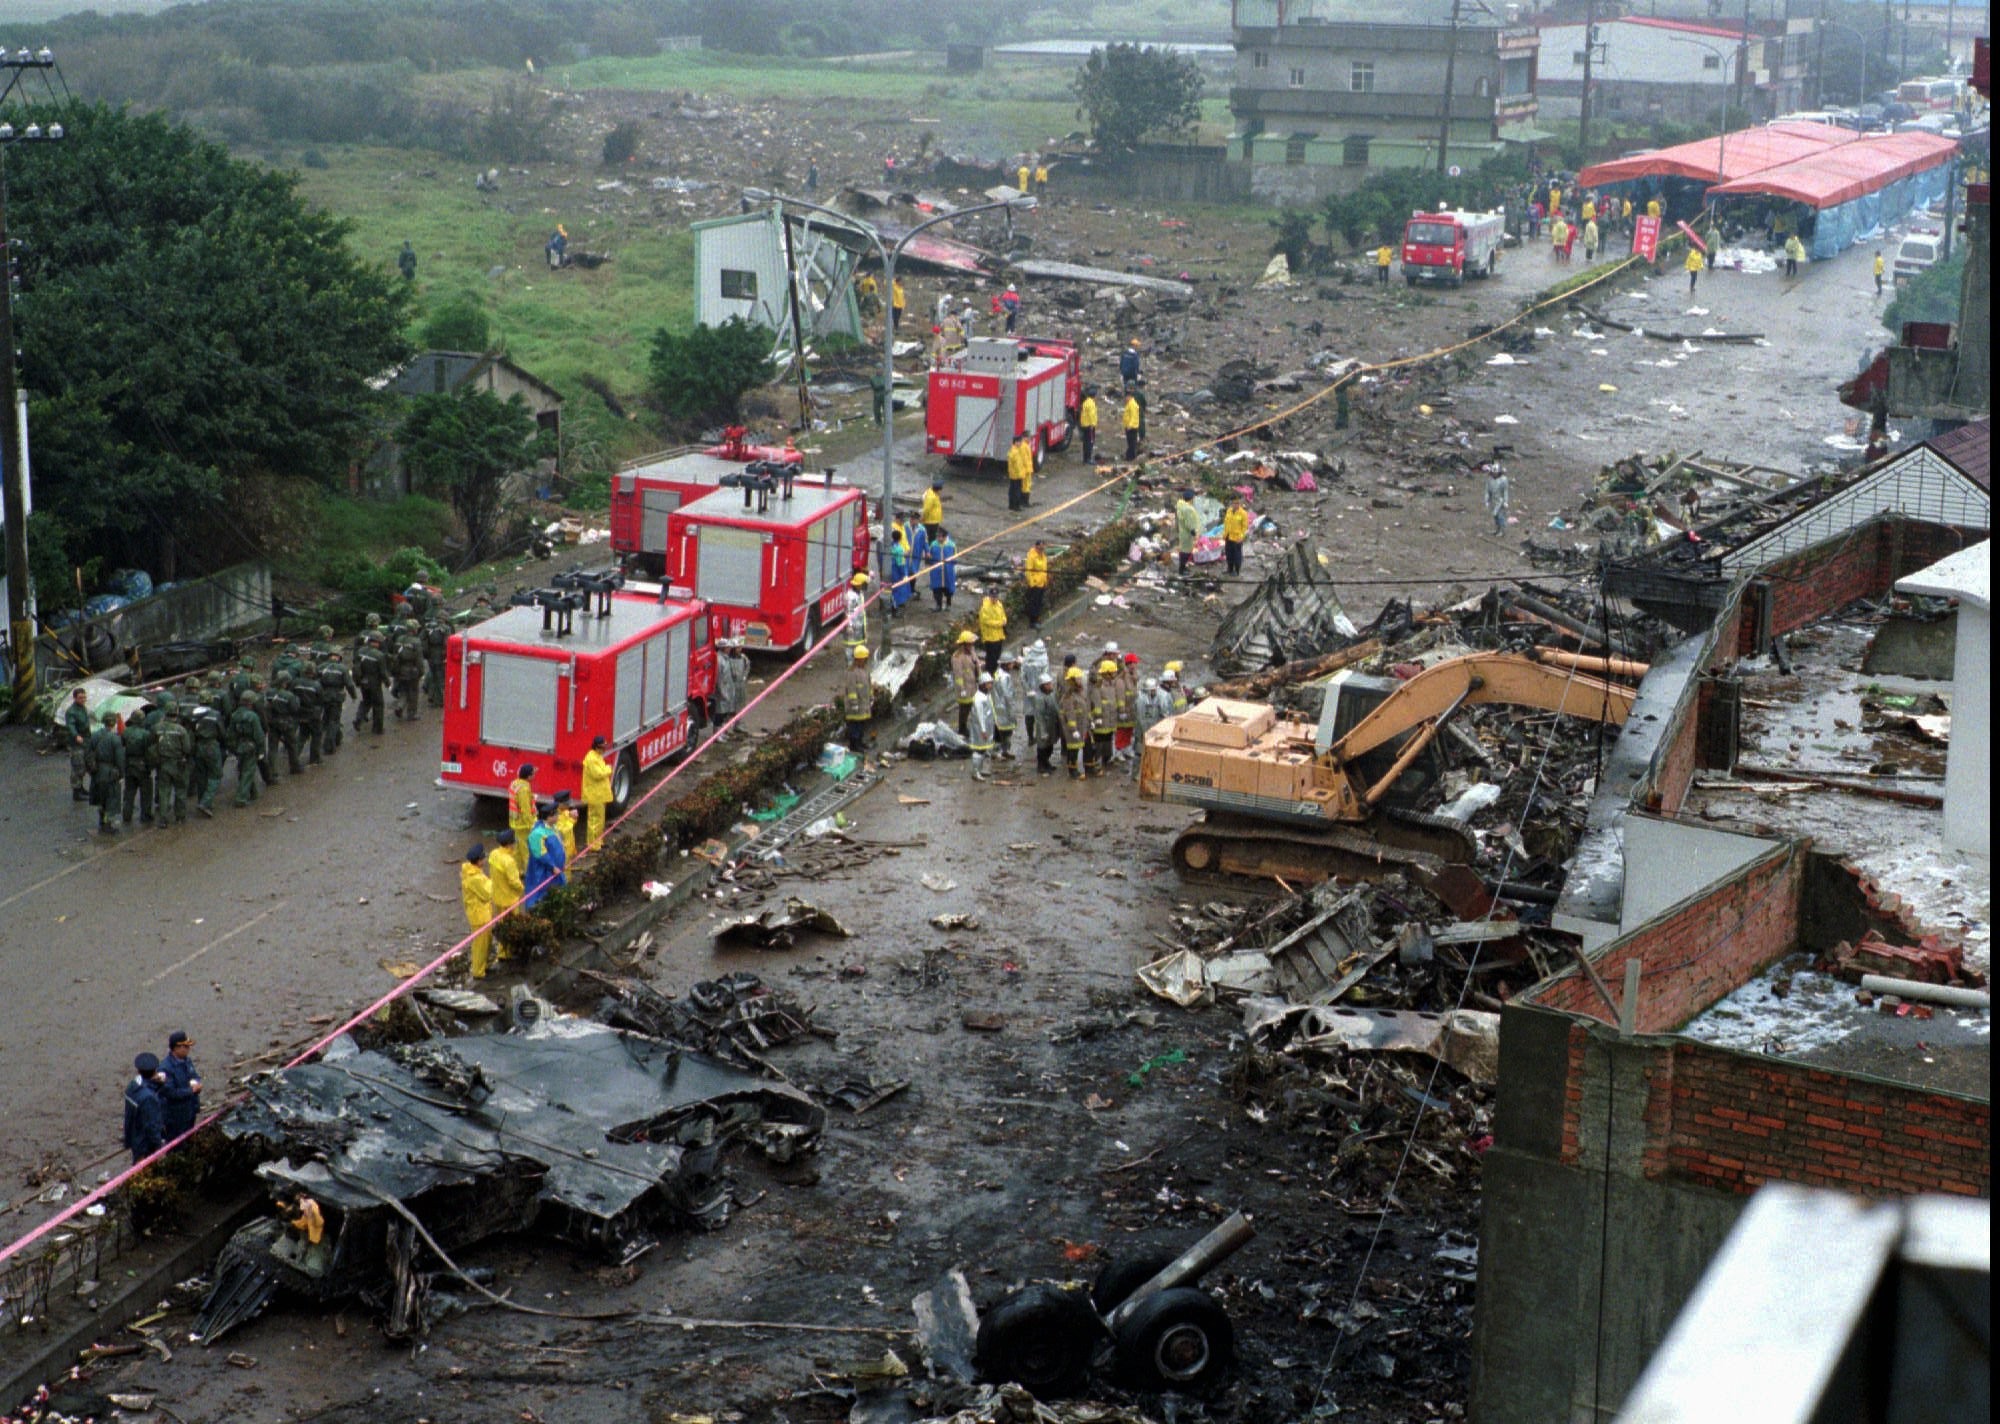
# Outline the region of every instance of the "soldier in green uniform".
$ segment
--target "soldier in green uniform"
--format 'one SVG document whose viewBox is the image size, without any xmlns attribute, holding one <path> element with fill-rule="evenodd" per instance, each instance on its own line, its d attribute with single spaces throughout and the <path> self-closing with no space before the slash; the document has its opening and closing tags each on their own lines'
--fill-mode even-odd
<svg viewBox="0 0 2000 1424">
<path fill-rule="evenodd" d="M 356 659 L 365 646 L 370 635 L 379 634 L 382 626 L 381 614 L 371 611 L 365 616 L 363 628 L 355 636 L 350 645 L 350 659 Z"/>
<path fill-rule="evenodd" d="M 214 798 L 223 778 L 224 764 L 223 738 L 224 727 L 219 708 L 204 702 L 191 710 L 192 730 L 195 742 L 194 781 L 198 787 L 194 795 L 195 807 L 203 816 L 212 818 Z"/>
<path fill-rule="evenodd" d="M 227 680 L 224 707 L 226 715 L 232 715 L 245 693 L 255 689 L 257 682 L 255 667 L 251 659 L 245 658 L 239 662 L 237 671 Z"/>
<path fill-rule="evenodd" d="M 295 776 L 301 772 L 299 731 L 300 727 L 299 701 L 291 689 L 293 679 L 290 671 L 280 671 L 275 675 L 273 689 L 266 700 L 268 745 L 268 758 L 274 769 L 280 747 L 285 752 L 287 773 Z"/>
<path fill-rule="evenodd" d="M 87 757 L 93 730 L 87 706 L 85 689 L 79 685 L 73 690 L 71 702 L 64 710 L 63 721 L 69 748 L 72 800 L 76 802 L 89 801 Z"/>
<path fill-rule="evenodd" d="M 402 624 L 401 633 L 390 661 L 397 704 L 396 715 L 398 720 L 416 720 L 419 714 L 420 698 L 425 672 L 423 641 L 419 624 L 413 619 Z"/>
<path fill-rule="evenodd" d="M 122 734 L 124 757 L 122 820 L 127 826 L 132 823 L 136 803 L 141 824 L 153 823 L 153 773 L 155 766 L 153 733 L 140 715 L 134 715 L 127 723 Z"/>
<path fill-rule="evenodd" d="M 237 788 L 235 806 L 247 806 L 261 795 L 258 781 L 259 765 L 265 753 L 266 734 L 259 708 L 259 699 L 254 689 L 248 689 L 241 695 L 227 725 L 231 751 L 236 758 Z"/>
<path fill-rule="evenodd" d="M 189 772 L 193 751 L 193 737 L 180 717 L 177 699 L 171 694 L 163 694 L 159 706 L 163 718 L 155 737 L 157 816 L 159 826 L 185 823 L 187 816 Z"/>
<path fill-rule="evenodd" d="M 319 669 L 321 693 L 322 740 L 325 753 L 330 755 L 338 749 L 344 738 L 344 704 L 349 696 L 359 696 L 359 690 L 338 649 L 330 647 Z"/>
<path fill-rule="evenodd" d="M 106 834 L 115 834 L 117 829 L 113 813 L 118 808 L 120 789 L 125 775 L 125 748 L 118 731 L 116 714 L 108 710 L 101 715 L 99 728 L 93 735 L 87 754 L 87 767 L 91 780 L 91 801 L 98 811 L 98 830 Z"/>
<path fill-rule="evenodd" d="M 425 669 L 425 694 L 429 705 L 434 708 L 442 708 L 444 704 L 444 666 L 450 628 L 434 607 L 422 625 Z"/>
<path fill-rule="evenodd" d="M 291 691 L 299 707 L 298 723 L 300 744 L 308 766 L 321 765 L 321 698 L 317 669 L 310 661 L 305 661 L 292 679 Z"/>
<path fill-rule="evenodd" d="M 366 633 L 363 646 L 355 658 L 353 677 L 361 695 L 353 722 L 354 729 L 359 732 L 366 721 L 372 720 L 373 733 L 380 736 L 384 729 L 383 696 L 389 668 L 383 648 L 384 638 L 379 629 Z"/>
</svg>

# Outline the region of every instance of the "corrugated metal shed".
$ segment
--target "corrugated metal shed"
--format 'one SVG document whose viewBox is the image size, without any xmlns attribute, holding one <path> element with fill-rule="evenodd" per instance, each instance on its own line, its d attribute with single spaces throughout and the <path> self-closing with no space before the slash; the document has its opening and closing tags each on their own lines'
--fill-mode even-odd
<svg viewBox="0 0 2000 1424">
<path fill-rule="evenodd" d="M 837 332 L 859 339 L 862 330 L 852 287 L 855 257 L 822 224 L 802 215 L 782 216 L 776 204 L 739 215 L 692 224 L 695 245 L 696 321 L 712 327 L 737 317 L 775 332 L 779 346 L 790 344 L 792 326 L 785 227 L 788 219 L 792 227 L 791 257 L 797 263 L 798 305 L 808 340 Z"/>
</svg>

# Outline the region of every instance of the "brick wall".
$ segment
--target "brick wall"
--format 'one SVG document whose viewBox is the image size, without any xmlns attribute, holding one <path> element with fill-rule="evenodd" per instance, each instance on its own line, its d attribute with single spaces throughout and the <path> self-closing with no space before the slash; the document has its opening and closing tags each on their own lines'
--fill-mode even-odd
<svg viewBox="0 0 2000 1424">
<path fill-rule="evenodd" d="M 1758 1060 L 1692 1043 L 1674 1049 L 1664 1168 L 1668 1177 L 1743 1194 L 1773 1180 L 1880 1195 L 1938 1192 L 1984 1197 L 1990 1195 L 1990 1104 L 1832 1072 L 1781 1060 Z"/>
<path fill-rule="evenodd" d="M 1642 967 L 1637 1031 L 1658 1034 L 1675 1029 L 1795 947 L 1798 942 L 1805 855 L 1801 845 L 1780 846 L 1731 879 L 1692 896 L 1603 947 L 1591 961 L 1613 994 L 1621 994 L 1626 961 L 1637 957 Z M 1537 1005 L 1615 1023 L 1616 1015 L 1581 970 L 1571 969 L 1536 986 L 1527 997 Z"/>
<path fill-rule="evenodd" d="M 1745 1195 L 1767 1182 L 1781 1181 L 1883 1196 L 1931 1192 L 1990 1197 L 1990 1103 L 1682 1039 L 1619 1039 L 1603 1027 L 1576 1022 L 1570 1027 L 1560 1153 L 1567 1165 L 1598 1165 L 1601 1160 L 1630 1175 Z M 1613 1072 L 1640 1097 L 1605 1093 L 1601 1078 Z M 1585 1119 L 1615 1103 L 1620 1114 L 1608 1123 Z"/>
<path fill-rule="evenodd" d="M 1858 528 L 1845 537 L 1801 552 L 1768 568 L 1759 577 L 1772 588 L 1772 630 L 1775 635 L 1793 631 L 1836 612 L 1856 599 L 1884 595 L 1898 580 L 1965 546 L 1969 536 L 1957 528 L 1898 519 L 1878 519 Z M 1747 599 L 1738 615 L 1737 641 L 1745 650 L 1754 644 L 1754 605 Z"/>
</svg>

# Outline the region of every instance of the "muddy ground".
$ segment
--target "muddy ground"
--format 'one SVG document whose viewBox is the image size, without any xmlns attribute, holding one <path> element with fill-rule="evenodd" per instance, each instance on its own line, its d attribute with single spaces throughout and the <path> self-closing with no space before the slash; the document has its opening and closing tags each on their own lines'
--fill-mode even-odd
<svg viewBox="0 0 2000 1424">
<path fill-rule="evenodd" d="M 1244 1103 L 1231 1012 L 1175 1010 L 1136 989 L 1130 970 L 1156 951 L 1169 917 L 1216 896 L 1177 885 L 1164 858 L 1178 816 L 1140 805 L 1122 780 L 973 785 L 963 765 L 906 763 L 849 809 L 862 836 L 915 842 L 896 856 L 802 889 L 852 926 L 855 939 L 753 961 L 775 985 L 811 1000 L 838 1039 L 781 1058 L 801 1082 L 858 1074 L 912 1079 L 911 1090 L 859 1119 L 838 1114 L 812 1184 L 770 1182 L 743 1166 L 739 1218 L 719 1236 L 677 1238 L 625 1279 L 546 1243 L 516 1239 L 475 1253 L 523 1298 L 562 1309 L 609 1301 L 699 1316 L 903 1325 L 909 1295 L 960 1263 L 985 1301 L 1011 1282 L 1091 1270 L 1080 1247 L 1184 1242 L 1233 1206 L 1257 1215 L 1260 1238 L 1218 1274 L 1244 1340 L 1241 1380 L 1203 1408 L 1217 1420 L 1297 1419 L 1332 1398 L 1351 1419 L 1446 1418 L 1464 1409 L 1472 1285 L 1436 1254 L 1474 1239 L 1480 1122 L 1466 1109 L 1431 1116 L 1423 1137 L 1446 1168 L 1409 1168 L 1359 1296 L 1367 1310 L 1346 1317 L 1408 1119 L 1350 1121 L 1327 1137 L 1325 1097 L 1375 1100 L 1352 1086 L 1311 1080 Z M 63 795 L 63 768 L 14 733 L 0 740 L 0 815 L 16 872 L 0 901 L 0 1078 L 13 1130 L 0 1146 L 0 1202 L 32 1194 L 18 1183 L 47 1151 L 78 1169 L 114 1141 L 119 1076 L 131 1053 L 189 1026 L 214 1084 L 375 996 L 397 962 L 426 958 L 458 936 L 453 861 L 493 812 L 434 789 L 434 722 L 357 743 L 259 807 L 179 830 L 98 842 Z M 1336 433 L 1330 400 L 1271 432 L 1269 446 L 1322 451 L 1332 473 L 1318 495 L 1254 490 L 1282 535 L 1252 542 L 1252 575 L 1301 534 L 1324 544 L 1360 618 L 1391 596 L 1438 599 L 1527 569 L 1516 540 L 1492 538 L 1464 465 L 1509 442 L 1519 537 L 1570 511 L 1603 464 L 1635 450 L 1688 449 L 1796 469 L 1835 456 L 1844 416 L 1831 391 L 1878 332 L 1863 250 L 1784 280 L 1716 272 L 1691 303 L 1678 276 L 1637 284 L 1646 300 L 1606 295 L 1613 314 L 1672 329 L 1759 331 L 1770 344 L 1683 349 L 1641 336 L 1576 337 L 1581 318 L 1551 314 L 1513 363 L 1382 379 L 1359 395 L 1354 429 Z M 845 1408 L 784 1399 L 880 1347 L 873 1339 L 559 1324 L 482 1311 L 444 1324 L 425 1349 L 388 1351 L 361 1309 L 329 1319 L 280 1310 L 231 1343 L 258 1361 L 246 1372 L 198 1349 L 117 1373 L 158 1389 L 182 1419 L 654 1419 L 718 1409 L 753 1419 L 843 1418 Z M 1249 289 L 1268 252 L 1268 228 L 1233 215 L 1112 202 L 1062 188 L 1034 222 L 1037 253 L 1193 276 L 1199 296 L 1186 314 L 1118 307 L 1089 289 L 1029 289 L 1030 328 L 1084 338 L 1099 381 L 1129 334 L 1148 342 L 1155 452 L 1242 427 L 1301 397 L 1280 392 L 1227 406 L 1198 395 L 1232 359 L 1281 375 L 1323 350 L 1378 361 L 1435 348 L 1503 317 L 1558 274 L 1540 251 L 1508 253 L 1496 281 L 1436 295 L 1329 276 L 1283 291 Z M 1050 646 L 1086 648 L 1111 635 L 1148 658 L 1185 657 L 1199 679 L 1212 628 L 1242 591 L 1219 583 L 1080 611 Z M 710 951 L 704 900 L 675 924 L 646 969 L 668 991 L 750 961 Z M 997 476 L 949 474 L 949 517 L 963 545 L 1011 525 Z M 779 132 L 815 132 L 847 165 L 822 157 L 823 187 L 879 161 L 872 129 L 849 141 L 821 106 L 803 106 Z M 862 397 L 834 407 L 820 457 L 870 468 Z M 831 669 L 811 668 L 765 705 L 725 755 L 830 689 Z M 897 493 L 909 499 L 933 473 L 911 419 L 898 439 Z M 1041 508 L 1093 482 L 1070 453 L 1037 482 Z M 1049 521 L 1057 538 L 1109 517 L 1114 491 Z M 976 912 L 980 931 L 947 937 L 927 924 L 941 910 Z M 720 191 L 665 215 L 676 221 L 734 208 Z M 703 151 L 720 172 L 732 130 L 709 124 Z M 1130 1086 L 1127 1074 L 1175 1048 L 1189 1055 Z M 910 307 L 924 311 L 944 281 L 913 281 Z M 1032 534 L 1018 529 L 993 546 L 1016 558 Z M 997 1015 L 992 1033 L 965 1028 L 966 1014 Z M 651 220 L 648 195 L 619 220 Z"/>
</svg>

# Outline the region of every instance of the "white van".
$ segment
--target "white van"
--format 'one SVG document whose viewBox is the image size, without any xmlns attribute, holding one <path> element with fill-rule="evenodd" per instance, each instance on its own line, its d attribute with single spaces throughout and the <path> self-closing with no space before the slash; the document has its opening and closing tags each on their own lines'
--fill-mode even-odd
<svg viewBox="0 0 2000 1424">
<path fill-rule="evenodd" d="M 1936 263 L 1942 252 L 1942 235 L 1933 233 L 1914 233 L 1905 237 L 1897 250 L 1892 266 L 1893 280 L 1900 284 L 1915 277 Z"/>
</svg>

